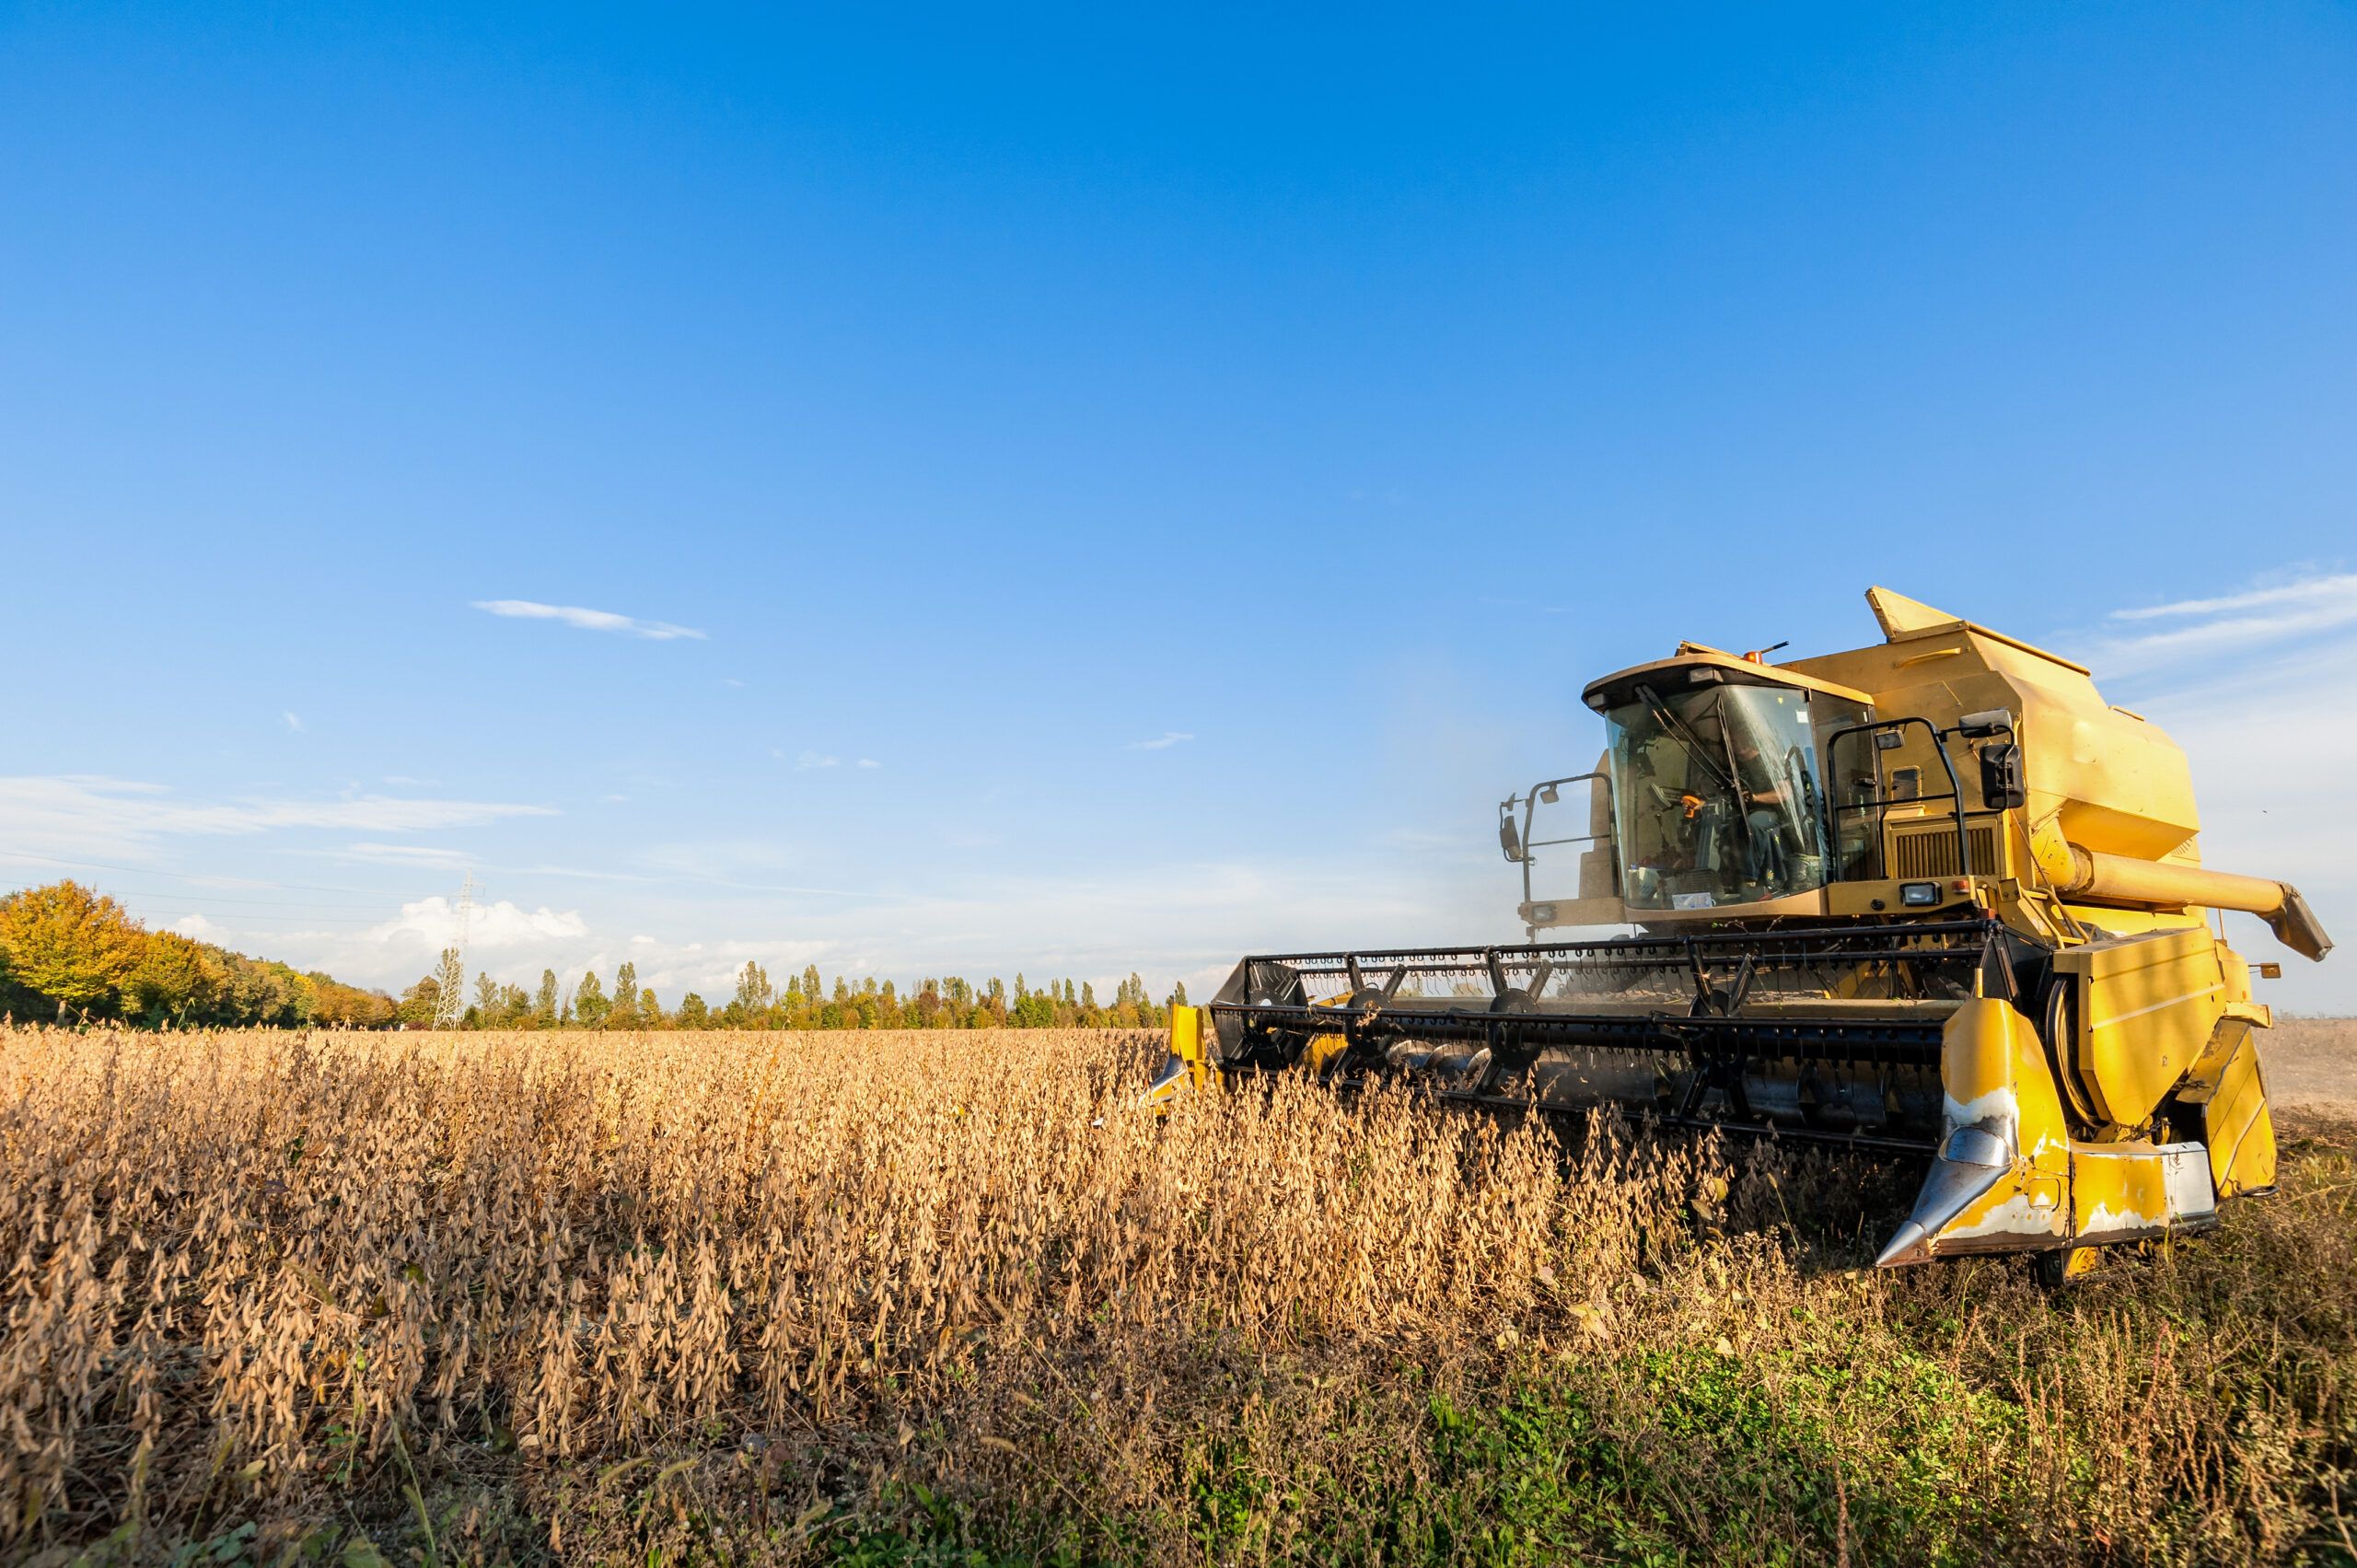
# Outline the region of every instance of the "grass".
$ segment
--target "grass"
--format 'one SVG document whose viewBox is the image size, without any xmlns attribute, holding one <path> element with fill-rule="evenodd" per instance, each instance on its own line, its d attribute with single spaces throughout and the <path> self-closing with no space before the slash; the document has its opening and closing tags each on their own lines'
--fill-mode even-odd
<svg viewBox="0 0 2357 1568">
<path fill-rule="evenodd" d="M 1879 1275 L 1863 1267 L 1911 1194 L 1914 1170 L 1764 1148 L 1494 1122 L 1388 1093 L 1340 1101 L 1303 1083 L 1185 1105 L 1161 1123 L 1127 1109 L 1160 1047 L 1147 1035 L 147 1036 L 13 1030 L 0 1051 L 0 1557 L 49 1563 L 592 1562 L 2357 1562 L 2357 1128 L 2323 1119 L 2288 1129 L 2282 1195 L 2232 1206 L 2218 1233 L 2109 1267 L 2056 1295 L 2007 1259 Z"/>
</svg>

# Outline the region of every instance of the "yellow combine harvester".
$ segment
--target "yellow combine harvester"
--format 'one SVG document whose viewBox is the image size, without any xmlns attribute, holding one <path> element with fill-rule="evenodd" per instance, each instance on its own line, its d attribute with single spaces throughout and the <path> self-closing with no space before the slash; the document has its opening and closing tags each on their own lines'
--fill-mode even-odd
<svg viewBox="0 0 2357 1568">
<path fill-rule="evenodd" d="M 2093 1263 L 2093 1247 L 2208 1227 L 2222 1199 L 2270 1190 L 2276 1156 L 2256 1035 L 2271 1017 L 2250 995 L 2250 970 L 2203 912 L 2248 911 L 2297 953 L 2321 960 L 2330 942 L 2290 884 L 2202 867 L 2185 755 L 2158 727 L 2102 700 L 2084 666 L 1879 587 L 1867 594 L 1886 637 L 1878 645 L 1780 664 L 1696 645 L 1592 682 L 1583 695 L 1606 723 L 1609 746 L 1594 772 L 1546 782 L 1501 804 L 1505 858 L 1523 866 L 1526 944 L 1248 957 L 1208 1005 L 1177 1011 L 1171 1059 L 1147 1101 L 1233 1075 L 1305 1069 L 1339 1083 L 1411 1074 L 1450 1099 L 1554 1109 L 1620 1102 L 1673 1125 L 1934 1156 L 1910 1217 L 1878 1256 L 1884 1267 L 1988 1251 L 2044 1251 L 2057 1278 Z M 1576 896 L 1539 898 L 1532 877 L 1544 851 L 1575 856 Z M 1559 940 L 1550 931 L 1633 925 L 1630 937 Z M 1550 827 L 1542 812 L 1576 809 L 1587 785 L 1578 832 Z"/>
</svg>

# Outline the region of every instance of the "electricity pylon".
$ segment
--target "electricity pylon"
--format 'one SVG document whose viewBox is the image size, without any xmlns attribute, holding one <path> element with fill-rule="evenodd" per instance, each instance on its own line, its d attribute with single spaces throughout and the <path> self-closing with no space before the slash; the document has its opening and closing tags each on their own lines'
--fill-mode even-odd
<svg viewBox="0 0 2357 1568">
<path fill-rule="evenodd" d="M 454 1028 L 462 1022 L 466 1007 L 464 954 L 473 911 L 475 887 L 470 867 L 465 877 L 455 912 L 455 931 L 450 953 L 455 955 L 455 961 L 443 964 L 441 994 L 438 998 L 436 1025 Z"/>
</svg>

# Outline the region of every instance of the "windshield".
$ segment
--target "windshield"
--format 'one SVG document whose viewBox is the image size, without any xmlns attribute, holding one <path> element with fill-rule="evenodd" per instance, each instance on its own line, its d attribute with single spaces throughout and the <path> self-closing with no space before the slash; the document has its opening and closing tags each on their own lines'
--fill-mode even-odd
<svg viewBox="0 0 2357 1568">
<path fill-rule="evenodd" d="M 1687 910 L 1754 903 L 1820 888 L 1829 877 L 1817 738 L 1832 728 L 1863 721 L 1866 711 L 1858 703 L 1789 687 L 1714 683 L 1685 687 L 1670 694 L 1643 683 L 1607 712 L 1624 903 L 1631 909 Z"/>
</svg>

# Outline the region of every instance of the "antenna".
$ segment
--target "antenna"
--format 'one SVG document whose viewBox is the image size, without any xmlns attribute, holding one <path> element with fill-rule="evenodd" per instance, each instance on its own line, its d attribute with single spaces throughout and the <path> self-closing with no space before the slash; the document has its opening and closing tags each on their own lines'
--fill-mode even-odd
<svg viewBox="0 0 2357 1568">
<path fill-rule="evenodd" d="M 463 1019 L 467 1004 L 465 994 L 465 950 L 473 911 L 476 888 L 470 867 L 464 877 L 455 911 L 455 934 L 451 944 L 458 959 L 451 968 L 453 982 L 446 985 L 440 997 L 437 1026 L 457 1027 Z"/>
</svg>

